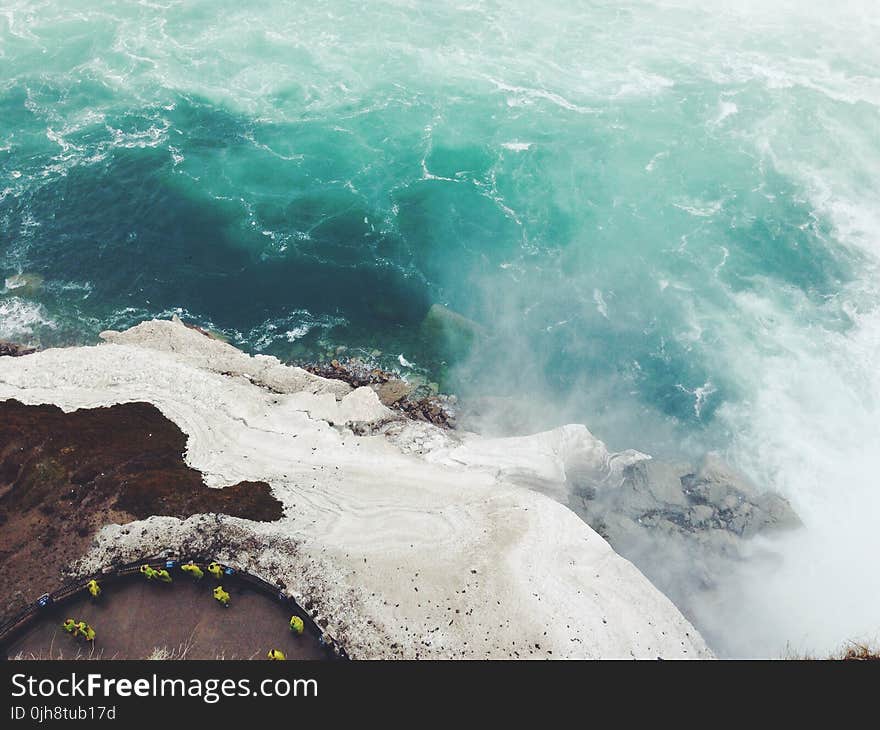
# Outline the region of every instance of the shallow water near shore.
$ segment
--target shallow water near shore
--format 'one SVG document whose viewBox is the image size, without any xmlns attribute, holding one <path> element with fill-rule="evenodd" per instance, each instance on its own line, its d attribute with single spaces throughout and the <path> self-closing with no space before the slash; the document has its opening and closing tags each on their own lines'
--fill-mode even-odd
<svg viewBox="0 0 880 730">
<path fill-rule="evenodd" d="M 0 17 L 0 338 L 48 346 L 97 342 L 98 331 L 174 314 L 222 333 L 241 348 L 290 360 L 328 359 L 339 350 L 430 380 L 482 406 L 469 424 L 487 430 L 534 430 L 569 422 L 585 423 L 610 445 L 678 459 L 716 450 L 760 485 L 785 494 L 807 526 L 766 546 L 779 560 L 731 579 L 697 621 L 721 653 L 777 655 L 786 648 L 821 651 L 880 631 L 880 581 L 870 559 L 880 547 L 873 526 L 880 511 L 878 407 L 880 200 L 880 21 L 871 3 L 650 1 L 557 3 L 407 3 L 293 5 L 275 0 L 253 8 L 234 2 L 106 2 L 12 0 Z M 449 351 L 428 336 L 422 322 L 435 303 L 472 320 L 480 333 L 467 351 Z"/>
</svg>

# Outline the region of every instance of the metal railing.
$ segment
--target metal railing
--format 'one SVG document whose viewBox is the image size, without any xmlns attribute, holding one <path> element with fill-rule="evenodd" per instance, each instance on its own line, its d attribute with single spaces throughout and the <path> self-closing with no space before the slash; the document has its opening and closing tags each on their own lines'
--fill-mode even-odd
<svg viewBox="0 0 880 730">
<path fill-rule="evenodd" d="M 179 570 L 180 566 L 190 561 L 203 565 L 217 561 L 225 575 L 273 598 L 302 619 L 306 631 L 316 638 L 326 651 L 328 659 L 348 659 L 345 649 L 325 630 L 321 628 L 303 608 L 281 588 L 257 576 L 204 556 L 188 556 L 184 558 L 151 558 L 126 564 L 118 568 L 109 569 L 104 572 L 81 577 L 65 584 L 52 593 L 46 593 L 17 614 L 0 625 L 0 648 L 5 659 L 8 648 L 20 634 L 35 621 L 43 617 L 48 609 L 63 603 L 87 590 L 87 584 L 94 579 L 105 583 L 118 581 L 139 575 L 141 566 L 146 564 L 155 569 Z"/>
</svg>

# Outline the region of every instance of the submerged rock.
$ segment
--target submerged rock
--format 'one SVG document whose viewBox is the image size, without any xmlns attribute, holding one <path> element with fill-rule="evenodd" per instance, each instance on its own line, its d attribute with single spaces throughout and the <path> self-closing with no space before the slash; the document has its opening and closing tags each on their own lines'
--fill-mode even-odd
<svg viewBox="0 0 880 730">
<path fill-rule="evenodd" d="M 22 295 L 27 296 L 35 294 L 42 288 L 43 282 L 43 277 L 38 274 L 30 273 L 24 273 L 16 274 L 6 278 L 4 284 L 7 291 L 14 291 L 16 295 Z"/>
<path fill-rule="evenodd" d="M 453 359 L 459 359 L 467 355 L 478 340 L 485 336 L 485 330 L 481 325 L 454 311 L 440 304 L 435 303 L 429 309 L 421 325 L 422 336 L 429 341 L 446 356 Z"/>
</svg>

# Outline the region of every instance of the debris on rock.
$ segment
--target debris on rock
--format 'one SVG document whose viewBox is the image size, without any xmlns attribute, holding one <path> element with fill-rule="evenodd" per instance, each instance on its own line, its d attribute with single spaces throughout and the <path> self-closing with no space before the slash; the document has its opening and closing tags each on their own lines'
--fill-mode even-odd
<svg viewBox="0 0 880 730">
<path fill-rule="evenodd" d="M 414 420 L 425 421 L 444 428 L 455 428 L 456 423 L 455 408 L 456 400 L 454 396 L 439 393 L 439 388 L 436 383 L 428 383 L 423 380 L 405 379 L 395 373 L 374 367 L 356 358 L 341 362 L 336 358 L 327 363 L 310 363 L 299 366 L 310 373 L 328 379 L 344 381 L 354 388 L 369 387 L 375 391 L 383 405 L 398 411 Z"/>
<path fill-rule="evenodd" d="M 30 347 L 23 345 L 4 341 L 0 341 L 0 356 L 5 356 L 18 357 L 30 354 L 36 352 L 36 348 Z"/>
</svg>

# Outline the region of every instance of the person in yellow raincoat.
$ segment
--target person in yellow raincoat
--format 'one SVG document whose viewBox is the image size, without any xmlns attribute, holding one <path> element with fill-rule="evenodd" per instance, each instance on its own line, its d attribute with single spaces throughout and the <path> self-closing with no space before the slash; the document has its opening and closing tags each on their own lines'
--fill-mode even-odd
<svg viewBox="0 0 880 730">
<path fill-rule="evenodd" d="M 165 583 L 172 583 L 172 578 L 167 570 L 163 568 L 155 572 L 155 578 Z"/>
<path fill-rule="evenodd" d="M 285 654 L 281 651 L 277 649 L 272 649 L 267 652 L 267 659 L 275 661 L 282 661 L 286 660 Z"/>
<path fill-rule="evenodd" d="M 62 624 L 62 628 L 68 633 L 73 634 L 75 637 L 76 633 L 77 625 L 74 619 L 68 617 Z"/>
<path fill-rule="evenodd" d="M 87 589 L 92 598 L 97 599 L 100 595 L 102 590 L 100 586 L 96 580 L 92 579 L 87 584 Z"/>
<path fill-rule="evenodd" d="M 304 624 L 301 618 L 293 614 L 290 619 L 289 625 L 292 632 L 297 635 L 301 635 L 304 630 Z"/>
<path fill-rule="evenodd" d="M 154 580 L 157 576 L 157 571 L 147 564 L 143 564 L 145 565 L 140 566 L 140 570 L 141 574 L 145 576 L 149 580 Z"/>
<path fill-rule="evenodd" d="M 181 570 L 198 580 L 202 580 L 204 573 L 201 568 L 192 561 L 189 562 L 189 563 L 181 565 Z"/>
<path fill-rule="evenodd" d="M 212 562 L 208 567 L 208 571 L 215 579 L 220 580 L 223 572 L 222 566 L 216 562 Z"/>
<path fill-rule="evenodd" d="M 87 642 L 93 642 L 96 637 L 96 633 L 94 629 L 88 624 L 84 624 L 84 628 L 80 631 Z"/>
<path fill-rule="evenodd" d="M 219 602 L 225 607 L 229 607 L 230 594 L 224 590 L 222 586 L 218 586 L 214 588 L 213 593 L 214 598 Z"/>
</svg>

